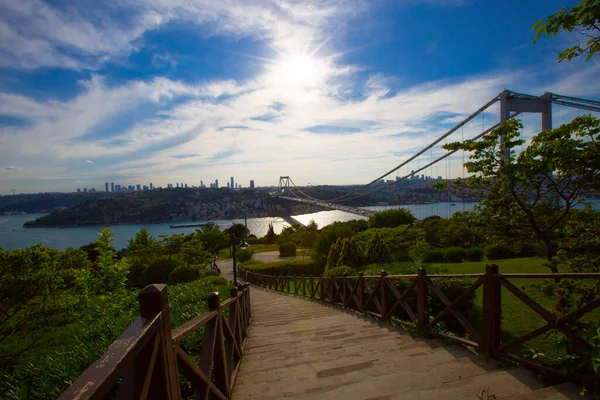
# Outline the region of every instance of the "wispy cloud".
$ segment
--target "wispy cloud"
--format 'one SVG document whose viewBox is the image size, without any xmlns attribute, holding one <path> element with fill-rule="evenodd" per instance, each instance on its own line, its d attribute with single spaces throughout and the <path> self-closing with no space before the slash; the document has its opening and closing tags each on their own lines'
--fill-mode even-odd
<svg viewBox="0 0 600 400">
<path fill-rule="evenodd" d="M 94 162 L 91 160 L 85 160 L 85 163 L 89 164 L 93 164 Z"/>
<path fill-rule="evenodd" d="M 8 166 L 6 167 L 5 168 L 5 169 L 10 171 L 14 170 L 18 170 L 22 169 L 20 167 L 12 166 Z"/>
</svg>

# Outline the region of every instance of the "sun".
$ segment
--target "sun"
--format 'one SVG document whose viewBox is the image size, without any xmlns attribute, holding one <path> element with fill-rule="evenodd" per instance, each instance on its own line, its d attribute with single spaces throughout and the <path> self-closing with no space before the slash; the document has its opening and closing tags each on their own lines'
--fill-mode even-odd
<svg viewBox="0 0 600 400">
<path fill-rule="evenodd" d="M 282 85 L 306 88 L 312 87 L 318 85 L 321 81 L 324 75 L 325 66 L 318 60 L 308 55 L 302 54 L 290 54 L 284 56 L 272 65 L 271 76 L 277 84 Z"/>
</svg>

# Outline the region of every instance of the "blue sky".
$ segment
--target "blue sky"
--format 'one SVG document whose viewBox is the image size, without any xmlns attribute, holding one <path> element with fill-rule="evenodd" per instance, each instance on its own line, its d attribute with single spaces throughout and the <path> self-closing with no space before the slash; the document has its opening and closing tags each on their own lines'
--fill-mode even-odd
<svg viewBox="0 0 600 400">
<path fill-rule="evenodd" d="M 574 1 L 382 0 L 219 0 L 125 0 L 100 2 L 92 0 L 0 0 L 0 192 L 72 191 L 79 187 L 103 189 L 105 182 L 165 186 L 169 182 L 227 181 L 231 175 L 244 186 L 252 179 L 259 185 L 277 185 L 279 175 L 290 175 L 299 184 L 365 183 L 404 159 L 506 88 L 538 95 L 548 91 L 596 99 L 600 98 L 600 65 L 597 60 L 557 63 L 555 54 L 573 39 L 564 37 L 533 43 L 532 24 Z M 498 119 L 493 110 L 458 133 L 456 140 L 474 134 Z M 425 172 L 435 176 L 460 174 L 460 157 Z M 539 116 L 526 117 L 525 136 L 539 130 Z M 555 109 L 555 125 L 574 116 L 572 111 Z M 437 154 L 437 149 L 406 168 L 415 169 Z"/>
</svg>

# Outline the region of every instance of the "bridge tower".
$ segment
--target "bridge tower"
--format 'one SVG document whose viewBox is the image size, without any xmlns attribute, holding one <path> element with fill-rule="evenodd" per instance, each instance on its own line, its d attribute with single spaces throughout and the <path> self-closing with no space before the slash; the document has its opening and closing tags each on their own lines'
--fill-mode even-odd
<svg viewBox="0 0 600 400">
<path fill-rule="evenodd" d="M 279 180 L 278 189 L 278 195 L 282 195 L 287 190 L 289 190 L 290 184 L 290 177 L 288 176 L 280 176 Z"/>
</svg>

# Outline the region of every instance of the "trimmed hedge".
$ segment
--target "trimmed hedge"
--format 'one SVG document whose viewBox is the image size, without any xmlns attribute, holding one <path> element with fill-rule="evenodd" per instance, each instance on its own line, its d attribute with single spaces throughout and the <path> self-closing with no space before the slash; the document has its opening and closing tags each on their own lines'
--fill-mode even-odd
<svg viewBox="0 0 600 400">
<path fill-rule="evenodd" d="M 297 259 L 295 260 L 286 260 L 273 263 L 257 264 L 245 264 L 242 268 L 248 271 L 264 274 L 275 275 L 298 276 L 319 276 L 324 273 L 324 267 L 320 266 L 310 259 Z"/>
<path fill-rule="evenodd" d="M 492 244 L 485 247 L 485 253 L 486 257 L 490 260 L 497 260 L 514 258 L 515 254 L 509 247 L 501 245 L 496 244 Z"/>
<path fill-rule="evenodd" d="M 482 261 L 484 256 L 484 250 L 481 248 L 477 247 L 474 247 L 466 249 L 466 253 L 464 258 L 466 261 L 477 262 Z"/>
<path fill-rule="evenodd" d="M 168 279 L 168 285 L 175 285 L 181 283 L 190 282 L 199 279 L 202 275 L 199 267 L 191 265 L 183 265 L 178 267 L 169 274 Z"/>
<path fill-rule="evenodd" d="M 444 252 L 443 250 L 433 249 L 434 250 L 430 250 L 427 256 L 426 260 L 424 260 L 424 262 L 429 263 L 443 263 L 445 260 Z"/>
<path fill-rule="evenodd" d="M 349 267 L 345 266 L 338 266 L 340 267 L 335 267 L 327 270 L 324 275 L 324 276 L 331 277 L 343 276 L 345 273 L 349 275 L 353 275 L 356 271 L 353 269 Z"/>
<path fill-rule="evenodd" d="M 252 259 L 253 253 L 252 249 L 248 248 L 247 249 L 239 248 L 237 249 L 236 250 L 236 258 L 238 262 L 243 263 Z"/>
<path fill-rule="evenodd" d="M 444 258 L 446 262 L 453 263 L 462 263 L 466 255 L 466 251 L 464 248 L 458 247 L 450 247 L 444 250 Z"/>
<path fill-rule="evenodd" d="M 296 244 L 292 242 L 287 242 L 280 245 L 279 248 L 280 257 L 287 257 L 296 256 Z"/>
</svg>

